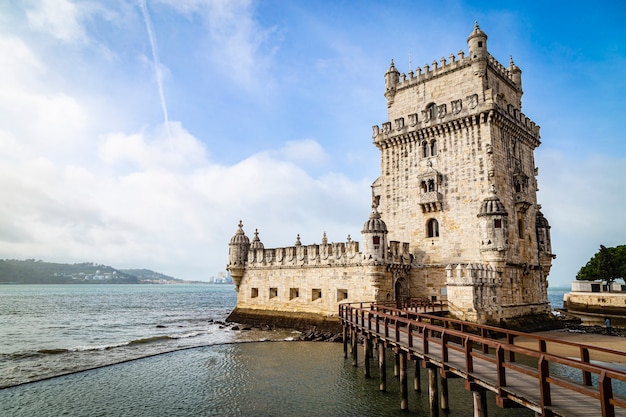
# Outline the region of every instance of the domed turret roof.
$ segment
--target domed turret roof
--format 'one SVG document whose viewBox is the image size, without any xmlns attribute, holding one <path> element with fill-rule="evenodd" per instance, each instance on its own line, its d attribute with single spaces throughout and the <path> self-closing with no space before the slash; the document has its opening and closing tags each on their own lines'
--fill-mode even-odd
<svg viewBox="0 0 626 417">
<path fill-rule="evenodd" d="M 479 22 L 475 21 L 474 29 L 473 30 L 470 34 L 467 40 L 468 41 L 475 37 L 481 37 L 485 39 L 487 39 L 487 37 L 486 33 L 481 30 L 478 25 L 478 23 Z"/>
<path fill-rule="evenodd" d="M 540 210 L 537 210 L 536 217 L 536 226 L 537 228 L 541 228 L 550 229 L 550 226 L 547 220 L 541 212 Z"/>
<path fill-rule="evenodd" d="M 240 244 L 249 245 L 249 239 L 245 234 L 243 230 L 243 224 L 241 220 L 240 221 L 238 227 L 238 229 L 233 237 L 231 238 L 230 243 L 231 245 L 235 245 Z"/>
<path fill-rule="evenodd" d="M 508 214 L 504 206 L 496 194 L 495 186 L 492 185 L 491 190 L 490 188 L 489 196 L 484 199 L 479 212 L 478 216 L 495 215 L 502 215 L 507 216 Z"/>
<path fill-rule="evenodd" d="M 377 211 L 376 207 L 374 207 L 370 215 L 368 220 L 363 225 L 362 233 L 387 233 L 387 228 L 385 222 L 382 220 L 380 215 Z"/>
<path fill-rule="evenodd" d="M 254 237 L 250 246 L 250 249 L 264 249 L 264 245 L 263 244 L 260 240 L 258 234 L 258 229 L 255 229 Z"/>
</svg>

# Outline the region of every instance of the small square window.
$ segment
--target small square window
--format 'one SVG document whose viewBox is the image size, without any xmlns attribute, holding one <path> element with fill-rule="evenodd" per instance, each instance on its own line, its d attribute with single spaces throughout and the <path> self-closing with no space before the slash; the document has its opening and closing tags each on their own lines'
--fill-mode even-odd
<svg viewBox="0 0 626 417">
<path fill-rule="evenodd" d="M 273 287 L 269 289 L 269 298 L 274 298 L 278 296 L 278 292 L 277 288 Z"/>
<path fill-rule="evenodd" d="M 337 289 L 337 301 L 339 302 L 347 299 L 348 297 L 348 290 L 346 289 Z"/>
<path fill-rule="evenodd" d="M 299 298 L 299 288 L 290 288 L 290 300 L 292 300 L 296 298 Z"/>
<path fill-rule="evenodd" d="M 502 226 L 502 220 L 500 219 L 494 219 L 494 228 L 501 228 Z"/>
<path fill-rule="evenodd" d="M 312 301 L 319 299 L 322 297 L 322 293 L 321 289 L 312 289 Z"/>
<path fill-rule="evenodd" d="M 257 298 L 258 296 L 258 288 L 252 288 L 251 291 L 251 298 Z"/>
</svg>

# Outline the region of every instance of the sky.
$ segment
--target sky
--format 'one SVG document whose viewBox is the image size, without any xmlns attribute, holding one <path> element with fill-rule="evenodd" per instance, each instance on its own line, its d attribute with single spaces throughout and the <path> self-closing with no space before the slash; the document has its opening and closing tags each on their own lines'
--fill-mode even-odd
<svg viewBox="0 0 626 417">
<path fill-rule="evenodd" d="M 626 244 L 626 141 L 624 128 L 626 87 L 626 4 L 622 1 L 576 2 L 411 1 L 97 0 L 0 1 L 0 259 L 36 259 L 63 263 L 96 262 L 119 268 L 149 268 L 181 279 L 206 280 L 226 269 L 229 242 L 241 220 L 250 239 L 256 228 L 265 247 L 291 246 L 299 233 L 303 244 L 321 243 L 324 231 L 330 241 L 360 240 L 360 230 L 370 211 L 371 184 L 380 173 L 380 154 L 372 143 L 372 126 L 387 122 L 384 75 L 392 58 L 400 73 L 468 49 L 466 40 L 476 20 L 487 35 L 489 52 L 506 67 L 510 55 L 523 72 L 523 112 L 540 126 L 542 144 L 535 152 L 539 186 L 538 200 L 551 227 L 553 253 L 557 254 L 549 280 L 551 286 L 566 286 L 600 247 Z"/>
</svg>

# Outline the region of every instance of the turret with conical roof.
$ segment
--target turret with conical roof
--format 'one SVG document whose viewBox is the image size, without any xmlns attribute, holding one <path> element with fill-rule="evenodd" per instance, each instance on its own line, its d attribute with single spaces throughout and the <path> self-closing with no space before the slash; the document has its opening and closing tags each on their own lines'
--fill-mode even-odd
<svg viewBox="0 0 626 417">
<path fill-rule="evenodd" d="M 487 37 L 486 33 L 481 30 L 476 20 L 473 30 L 468 37 L 467 41 L 469 49 L 469 57 L 472 59 L 476 59 L 485 58 L 488 56 L 487 45 Z"/>
<path fill-rule="evenodd" d="M 495 186 L 492 184 L 488 196 L 484 198 L 477 216 L 479 217 L 480 241 L 480 250 L 486 261 L 500 261 L 505 259 L 506 253 L 509 247 L 508 213 L 503 204 L 497 196 Z"/>
<path fill-rule="evenodd" d="M 393 104 L 397 85 L 399 82 L 400 73 L 396 68 L 392 59 L 388 70 L 385 74 L 385 94 L 384 94 L 387 99 L 388 106 L 392 106 L 390 105 Z"/>
<path fill-rule="evenodd" d="M 230 273 L 235 285 L 235 289 L 238 291 L 240 283 L 244 273 L 247 258 L 250 245 L 249 239 L 245 234 L 242 221 L 240 220 L 237 231 L 231 239 L 229 243 L 229 263 L 228 261 L 227 269 Z"/>
<path fill-rule="evenodd" d="M 385 223 L 378 212 L 376 207 L 374 204 L 372 211 L 367 221 L 364 223 L 362 231 L 363 249 L 362 253 L 363 257 L 366 262 L 381 263 L 386 261 L 387 243 L 387 235 L 388 231 Z"/>
</svg>

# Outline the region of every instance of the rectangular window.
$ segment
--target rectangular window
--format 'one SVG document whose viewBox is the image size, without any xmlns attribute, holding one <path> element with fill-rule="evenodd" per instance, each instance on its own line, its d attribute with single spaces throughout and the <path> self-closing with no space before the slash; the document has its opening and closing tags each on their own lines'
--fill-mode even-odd
<svg viewBox="0 0 626 417">
<path fill-rule="evenodd" d="M 257 298 L 258 296 L 258 288 L 252 288 L 251 291 L 251 298 Z"/>
<path fill-rule="evenodd" d="M 322 297 L 322 293 L 321 289 L 312 289 L 312 301 L 319 299 Z"/>
<path fill-rule="evenodd" d="M 269 289 L 269 299 L 274 298 L 278 296 L 278 292 L 277 288 L 273 287 Z"/>
<path fill-rule="evenodd" d="M 494 219 L 494 228 L 501 228 L 502 226 L 502 220 L 500 219 Z"/>
<path fill-rule="evenodd" d="M 344 300 L 348 298 L 348 290 L 346 289 L 337 289 L 337 301 L 339 302 Z"/>
<path fill-rule="evenodd" d="M 299 298 L 299 288 L 290 288 L 290 300 L 292 300 L 296 298 Z"/>
</svg>

